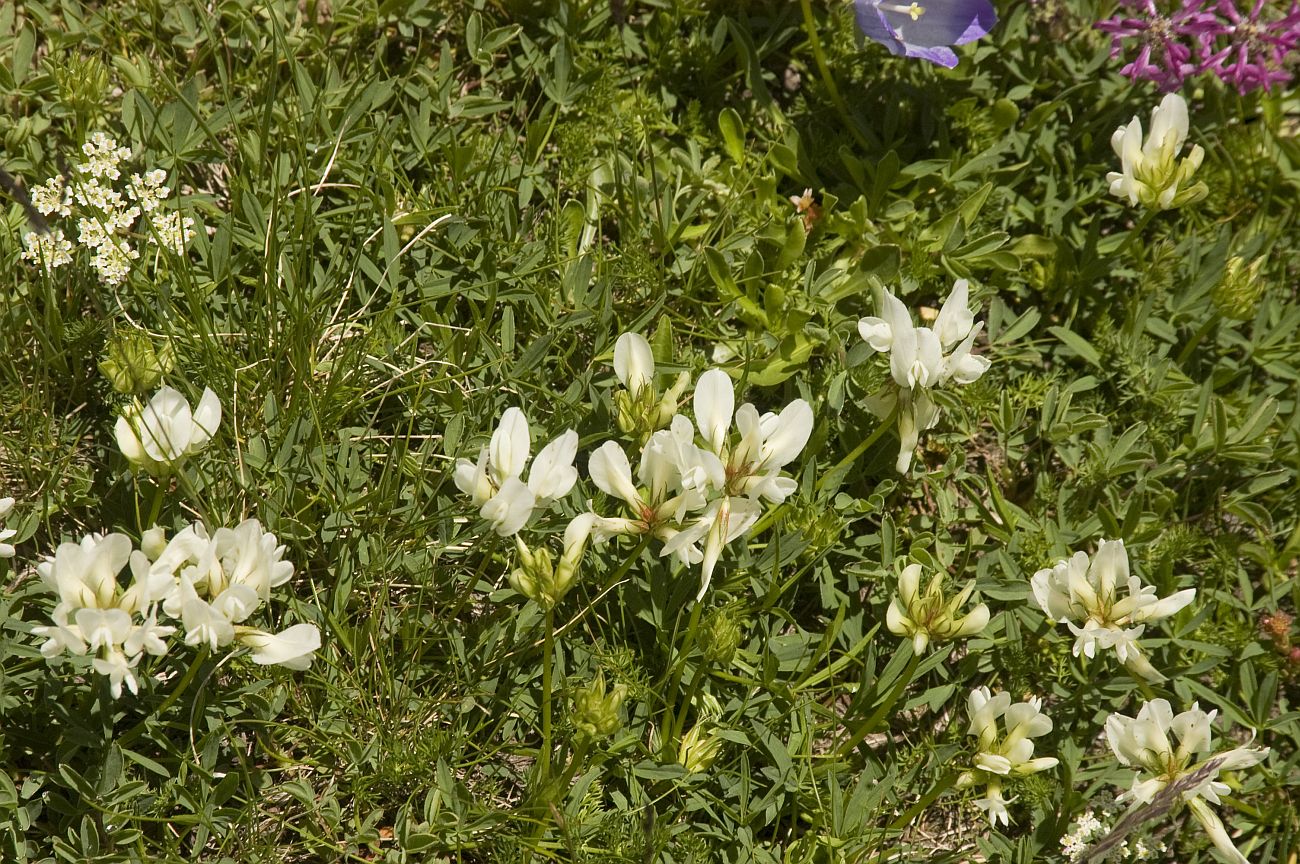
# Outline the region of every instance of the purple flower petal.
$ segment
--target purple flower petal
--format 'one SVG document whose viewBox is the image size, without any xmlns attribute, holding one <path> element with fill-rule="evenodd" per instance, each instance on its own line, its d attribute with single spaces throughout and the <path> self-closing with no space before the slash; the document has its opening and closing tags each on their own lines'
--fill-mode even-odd
<svg viewBox="0 0 1300 864">
<path fill-rule="evenodd" d="M 990 0 L 929 0 L 925 2 L 901 2 L 897 0 L 854 0 L 855 16 L 859 29 L 866 37 L 883 45 L 894 55 L 921 58 L 949 68 L 957 65 L 957 56 L 949 46 L 964 44 L 986 35 L 996 23 L 996 13 Z"/>
</svg>

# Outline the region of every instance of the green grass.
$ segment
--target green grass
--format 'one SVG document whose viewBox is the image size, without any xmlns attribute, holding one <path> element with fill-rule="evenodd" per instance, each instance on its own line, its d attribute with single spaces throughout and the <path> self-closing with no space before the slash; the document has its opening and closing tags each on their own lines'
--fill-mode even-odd
<svg viewBox="0 0 1300 864">
<path fill-rule="evenodd" d="M 1273 748 L 1264 765 L 1235 775 L 1220 813 L 1252 862 L 1285 861 L 1300 848 L 1300 666 L 1260 629 L 1260 616 L 1300 607 L 1300 411 L 1297 93 L 1237 97 L 1209 78 L 1189 98 L 1208 199 L 1149 221 L 1105 193 L 1112 131 L 1158 97 L 1118 76 L 1103 36 L 1088 29 L 1108 4 L 1000 4 L 1003 21 L 949 73 L 856 43 L 850 6 L 816 4 L 817 33 L 840 100 L 818 71 L 798 3 L 778 2 L 503 3 L 234 0 L 220 4 L 27 0 L 0 6 L 0 166 L 27 188 L 65 170 L 90 132 L 102 129 L 136 151 L 133 170 L 161 166 L 201 227 L 187 255 L 142 259 L 121 287 L 101 286 L 84 255 L 49 278 L 20 259 L 25 212 L 6 196 L 0 248 L 0 496 L 13 495 L 18 557 L 1 562 L 0 859 L 7 861 L 359 862 L 364 861 L 803 862 L 1060 860 L 1060 839 L 1098 791 L 1129 785 L 1100 735 L 1108 712 L 1136 713 L 1144 695 L 1111 656 L 1084 664 L 1070 656 L 1071 637 L 1027 602 L 1029 575 L 1102 538 L 1123 538 L 1141 575 L 1161 592 L 1197 587 L 1197 602 L 1143 637 L 1170 680 L 1154 689 L 1175 705 L 1221 709 L 1214 737 Z M 568 514 L 618 511 L 586 477 L 585 456 L 617 433 L 612 345 L 631 329 L 653 338 L 662 369 L 699 375 L 725 345 L 741 399 L 773 411 L 802 396 L 818 418 L 808 448 L 786 471 L 800 486 L 763 532 L 729 547 L 702 604 L 693 603 L 699 574 L 626 538 L 587 550 L 578 583 L 555 611 L 553 773 L 540 776 L 544 613 L 508 586 L 515 548 L 489 531 L 451 481 L 452 459 L 475 456 L 508 405 L 527 411 L 536 448 L 569 427 L 580 433 L 578 486 L 526 535 L 556 550 Z M 112 423 L 129 402 L 96 367 L 128 332 L 175 351 L 167 381 L 195 401 L 206 386 L 222 398 L 221 431 L 165 491 L 160 525 L 261 519 L 297 569 L 258 620 L 317 623 L 325 642 L 309 672 L 293 673 L 179 647 L 147 666 L 139 696 L 114 700 L 86 662 L 48 665 L 31 633 L 54 605 L 33 568 L 60 543 L 97 531 L 143 532 L 157 488 L 117 451 Z M 906 477 L 892 471 L 898 440 L 890 430 L 834 472 L 880 424 L 862 402 L 884 379 L 854 329 L 881 288 L 935 309 L 958 276 L 971 279 L 990 373 L 949 396 Z M 1062 765 L 1010 786 L 1012 826 L 991 831 L 965 789 L 922 800 L 970 757 L 965 695 L 977 685 L 1042 697 L 1056 727 L 1037 747 Z M 918 664 L 883 622 L 901 556 L 975 580 L 994 617 L 983 636 L 941 647 Z M 592 742 L 575 729 L 571 697 L 599 673 L 628 689 L 619 732 Z M 1183 862 L 1218 861 L 1185 810 L 1144 827 Z M 1264 261 L 1239 321 L 1216 290 L 1231 255 Z M 722 746 L 708 769 L 687 775 L 671 740 L 701 722 Z M 788 199 L 808 187 L 821 208 L 808 230 Z M 865 744 L 840 757 L 835 750 L 871 717 Z M 707 653 L 738 624 L 734 655 Z"/>
</svg>

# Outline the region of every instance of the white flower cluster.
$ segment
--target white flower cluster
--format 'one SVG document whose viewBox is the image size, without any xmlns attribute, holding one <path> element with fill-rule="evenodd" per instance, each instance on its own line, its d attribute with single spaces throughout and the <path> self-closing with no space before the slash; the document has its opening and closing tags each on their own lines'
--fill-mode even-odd
<svg viewBox="0 0 1300 864">
<path fill-rule="evenodd" d="M 974 581 L 950 598 L 944 591 L 944 571 L 935 572 L 923 593 L 920 586 L 921 566 L 918 562 L 906 566 L 899 577 L 897 594 L 887 609 L 886 626 L 893 634 L 912 638 L 914 654 L 921 655 L 932 642 L 936 644 L 981 633 L 990 621 L 990 609 L 983 603 L 978 603 L 963 615 L 959 613 L 974 592 Z"/>
<path fill-rule="evenodd" d="M 958 279 L 931 327 L 914 327 L 909 310 L 889 291 L 884 292 L 883 317 L 865 317 L 858 322 L 859 334 L 873 350 L 889 354 L 891 381 L 885 388 L 867 399 L 866 407 L 879 418 L 886 419 L 896 413 L 900 437 L 900 450 L 895 467 L 901 473 L 906 473 L 910 466 L 920 433 L 938 423 L 940 409 L 929 393 L 952 382 L 961 385 L 972 383 L 983 375 L 990 365 L 989 359 L 970 353 L 984 322 L 976 323 L 969 307 L 969 287 L 966 279 Z"/>
<path fill-rule="evenodd" d="M 1038 570 L 1031 579 L 1032 597 L 1039 608 L 1054 622 L 1064 621 L 1076 638 L 1072 653 L 1093 658 L 1099 647 L 1103 650 L 1113 649 L 1118 659 L 1132 672 L 1149 681 L 1162 681 L 1165 677 L 1154 668 L 1142 651 L 1137 640 L 1143 634 L 1146 625 L 1174 614 L 1192 602 L 1196 589 L 1185 589 L 1165 598 L 1157 598 L 1155 587 L 1143 585 L 1138 577 L 1130 574 L 1128 557 L 1122 540 L 1110 541 L 1101 540 L 1092 559 L 1082 551 L 1048 569 Z M 1118 585 L 1124 585 L 1127 593 L 1122 599 L 1118 597 Z"/>
<path fill-rule="evenodd" d="M 574 430 L 568 430 L 543 448 L 533 460 L 527 483 L 521 478 L 530 458 L 531 436 L 528 421 L 519 407 L 509 407 L 503 414 L 487 446 L 481 449 L 476 463 L 462 457 L 456 461 L 452 479 L 480 510 L 480 516 L 488 522 L 500 537 L 513 536 L 525 527 L 533 515 L 570 491 L 579 476 L 573 464 L 577 452 L 578 436 Z"/>
<path fill-rule="evenodd" d="M 961 774 L 957 781 L 959 789 L 984 782 L 986 789 L 984 797 L 975 800 L 975 804 L 988 814 L 991 824 L 1009 824 L 1009 814 L 1002 793 L 1004 779 L 1028 775 L 1054 767 L 1059 761 L 1054 757 L 1034 757 L 1034 738 L 1048 734 L 1053 728 L 1052 720 L 1041 711 L 1041 699 L 1035 697 L 1023 702 L 1012 704 L 1010 694 L 1004 691 L 993 695 L 986 686 L 972 690 L 968 698 L 969 734 L 978 738 L 978 749 L 973 768 Z M 999 717 L 1006 733 L 1000 734 Z"/>
<path fill-rule="evenodd" d="M 321 643 L 318 629 L 312 624 L 297 624 L 277 635 L 241 624 L 269 598 L 271 588 L 284 584 L 292 575 L 293 564 L 282 560 L 284 547 L 253 518 L 232 529 L 221 527 L 210 537 L 201 522 L 188 526 L 167 543 L 159 527 L 146 532 L 139 550 L 125 534 L 89 535 L 77 543 L 62 543 L 53 555 L 36 566 L 41 579 L 58 597 L 50 625 L 32 628 L 35 635 L 46 638 L 40 652 L 50 661 L 63 655 L 93 655 L 93 669 L 108 678 L 113 698 L 120 697 L 123 687 L 138 693 L 137 667 L 143 655 L 163 656 L 169 649 L 168 639 L 178 628 L 157 622 L 159 611 L 183 624 L 185 644 L 224 648 L 237 641 L 252 649 L 252 661 L 261 664 L 279 664 L 298 671 L 308 667 Z M 117 575 L 129 564 L 132 577 L 131 587 L 123 589 Z"/>
<path fill-rule="evenodd" d="M 630 509 L 630 517 L 597 517 L 594 530 L 601 540 L 615 534 L 650 535 L 662 541 L 661 555 L 675 555 L 686 564 L 702 563 L 701 584 L 697 597 L 704 595 L 724 546 L 752 529 L 763 511 L 762 502 L 781 503 L 798 488 L 795 480 L 782 475 L 782 469 L 799 455 L 811 435 L 814 420 L 811 407 L 804 399 L 795 399 L 779 413 L 761 413 L 749 402 L 736 409 L 732 379 L 721 368 L 705 371 L 696 384 L 693 400 L 695 426 L 681 414 L 672 414 L 669 427 L 654 432 L 642 448 L 635 483 L 629 458 L 617 442 L 606 442 L 591 455 L 587 468 L 595 485 L 607 494 L 622 500 Z M 655 377 L 649 345 L 639 334 L 627 333 L 618 341 L 629 345 L 625 355 L 638 359 L 618 375 L 630 390 Z"/>
<path fill-rule="evenodd" d="M 1189 133 L 1188 109 L 1184 98 L 1177 93 L 1168 93 L 1152 112 L 1150 130 L 1144 142 L 1142 122 L 1135 115 L 1129 124 L 1118 127 L 1111 138 L 1112 148 L 1121 159 L 1121 171 L 1108 173 L 1109 192 L 1114 196 L 1127 199 L 1131 205 L 1141 204 L 1152 210 L 1165 210 L 1180 207 L 1204 198 L 1209 192 L 1205 182 L 1190 183 L 1191 178 L 1204 159 L 1204 150 L 1195 144 L 1185 158 L 1177 159 Z"/>
<path fill-rule="evenodd" d="M 1113 828 L 1118 812 L 1122 808 L 1116 800 L 1106 792 L 1090 800 L 1090 806 L 1073 821 L 1071 829 L 1061 839 L 1062 853 L 1069 862 L 1081 862 L 1093 845 L 1104 838 Z M 1131 841 L 1127 838 L 1120 841 L 1106 860 L 1130 861 L 1134 862 L 1164 860 L 1167 849 L 1166 843 L 1139 838 Z"/>
<path fill-rule="evenodd" d="M 0 558 L 12 558 L 15 554 L 15 547 L 7 542 L 16 535 L 16 530 L 0 527 Z M 13 509 L 16 500 L 12 497 L 0 498 L 0 526 L 4 525 L 3 521 Z"/>
<path fill-rule="evenodd" d="M 696 426 L 676 412 L 675 403 L 654 398 L 657 423 L 670 422 L 670 428 L 654 431 L 643 446 L 635 483 L 627 454 L 617 442 L 607 441 L 591 455 L 588 466 L 593 483 L 604 492 L 625 502 L 632 513 L 628 517 L 579 516 L 566 532 L 566 557 L 575 562 L 590 534 L 602 542 L 615 535 L 650 535 L 662 541 L 661 555 L 675 555 L 687 565 L 702 563 L 700 598 L 705 594 L 723 547 L 749 530 L 762 514 L 762 500 L 780 504 L 797 488 L 794 480 L 781 475 L 782 468 L 799 455 L 814 427 L 812 411 L 806 400 L 796 399 L 779 414 L 761 414 L 748 402 L 735 409 L 733 383 L 724 371 L 714 368 L 701 375 L 693 395 Z M 579 436 L 571 429 L 544 447 L 532 464 L 526 484 L 522 478 L 531 449 L 528 422 L 519 408 L 507 408 L 488 445 L 481 450 L 477 462 L 458 458 L 452 477 L 499 536 L 513 536 L 526 526 L 533 514 L 569 492 L 578 477 L 574 466 Z M 637 333 L 622 334 L 615 349 L 616 375 L 639 400 L 652 386 L 654 370 L 649 344 Z"/>
<path fill-rule="evenodd" d="M 132 244 L 132 232 L 143 212 L 160 244 L 180 255 L 193 237 L 194 220 L 177 212 L 162 213 L 160 207 L 170 194 L 165 171 L 158 169 L 128 176 L 125 195 L 111 184 L 122 176 L 120 165 L 133 157 L 130 148 L 120 146 L 103 132 L 95 132 L 83 146 L 84 160 L 73 168 L 67 181 L 59 175 L 30 190 L 31 203 L 42 215 L 68 218 L 77 215 L 78 243 L 92 252 L 91 262 L 104 284 L 115 285 L 123 282 L 140 253 Z M 72 262 L 73 245 L 58 227 L 46 233 L 32 231 L 23 236 L 24 258 L 50 271 Z"/>
<path fill-rule="evenodd" d="M 1182 790 L 1181 795 L 1220 853 L 1235 864 L 1249 864 L 1229 836 L 1225 827 L 1209 804 L 1221 804 L 1219 795 L 1229 791 L 1228 785 L 1217 780 L 1219 772 L 1240 770 L 1260 763 L 1269 754 L 1269 748 L 1238 747 L 1218 754 L 1213 750 L 1211 727 L 1218 711 L 1203 712 L 1195 702 L 1190 709 L 1175 716 L 1168 700 L 1155 699 L 1143 705 L 1136 718 L 1117 713 L 1109 715 L 1106 722 L 1106 739 L 1119 762 L 1138 771 L 1129 790 L 1119 798 L 1133 801 L 1133 808 L 1148 803 L 1165 787 L 1196 775 L 1190 787 Z M 1170 732 L 1178 740 L 1177 748 L 1170 742 Z"/>
</svg>

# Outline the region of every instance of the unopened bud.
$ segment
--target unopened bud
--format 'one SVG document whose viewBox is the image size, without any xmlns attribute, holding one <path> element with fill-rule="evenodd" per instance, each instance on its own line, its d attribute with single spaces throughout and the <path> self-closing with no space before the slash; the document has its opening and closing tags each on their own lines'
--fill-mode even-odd
<svg viewBox="0 0 1300 864">
<path fill-rule="evenodd" d="M 704 623 L 705 642 L 703 652 L 706 661 L 726 667 L 730 664 L 743 637 L 742 630 L 734 609 L 725 607 L 711 613 Z"/>
<path fill-rule="evenodd" d="M 1257 278 L 1264 259 L 1258 258 L 1248 263 L 1239 256 L 1234 256 L 1228 260 L 1223 277 L 1212 289 L 1211 299 L 1215 307 L 1223 317 L 1238 320 L 1249 320 L 1253 315 L 1265 288 L 1263 281 Z"/>
<path fill-rule="evenodd" d="M 138 394 L 153 390 L 174 366 L 174 352 L 170 344 L 165 342 L 160 349 L 156 350 L 148 334 L 138 329 L 116 332 L 109 341 L 105 358 L 98 367 L 116 392 Z"/>
<path fill-rule="evenodd" d="M 574 695 L 574 725 L 581 732 L 591 738 L 609 737 L 622 727 L 621 708 L 627 696 L 627 687 L 620 682 L 607 692 L 603 672 L 599 672 L 587 687 L 579 688 Z"/>
<path fill-rule="evenodd" d="M 721 750 L 722 742 L 708 721 L 701 721 L 681 737 L 678 753 L 678 762 L 690 773 L 700 773 L 708 770 L 714 763 Z"/>
</svg>

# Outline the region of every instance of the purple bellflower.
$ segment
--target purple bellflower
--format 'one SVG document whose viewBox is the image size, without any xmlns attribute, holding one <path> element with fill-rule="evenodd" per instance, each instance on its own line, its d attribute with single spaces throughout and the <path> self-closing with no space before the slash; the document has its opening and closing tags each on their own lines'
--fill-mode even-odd
<svg viewBox="0 0 1300 864">
<path fill-rule="evenodd" d="M 964 44 L 985 36 L 998 20 L 991 0 L 925 0 L 921 2 L 904 2 L 900 0 L 854 0 L 856 20 L 860 31 L 868 38 L 885 46 L 892 55 L 921 58 L 948 68 L 956 67 L 959 58 L 950 46 Z"/>
</svg>

